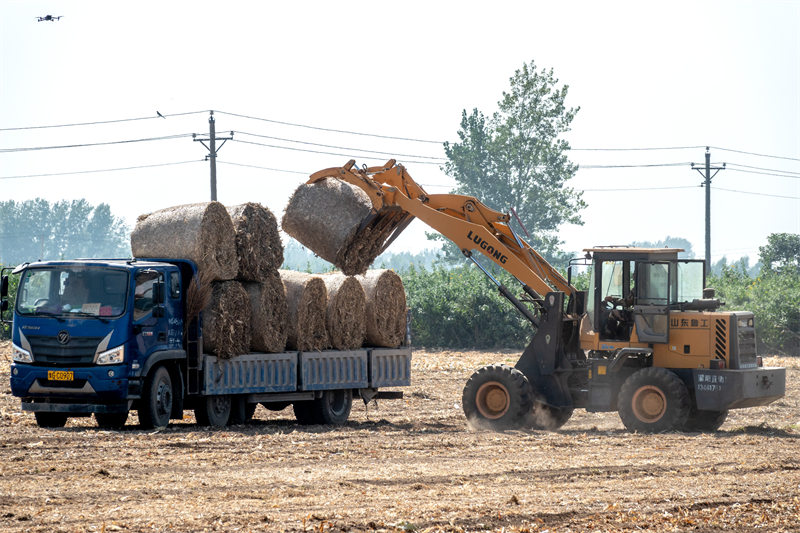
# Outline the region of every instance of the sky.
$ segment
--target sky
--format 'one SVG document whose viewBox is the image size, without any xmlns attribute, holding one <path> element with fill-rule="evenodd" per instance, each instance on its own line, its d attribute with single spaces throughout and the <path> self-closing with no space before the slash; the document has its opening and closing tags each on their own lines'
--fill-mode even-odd
<svg viewBox="0 0 800 533">
<path fill-rule="evenodd" d="M 259 201 L 280 217 L 291 193 L 314 171 L 347 163 L 375 165 L 395 157 L 430 193 L 447 193 L 455 182 L 442 171 L 443 141 L 456 141 L 462 111 L 476 108 L 490 116 L 515 71 L 531 60 L 569 86 L 568 107 L 581 107 L 567 135 L 570 159 L 581 167 L 569 184 L 584 195 L 583 225 L 564 225 L 559 232 L 566 250 L 679 237 L 689 240 L 697 257 L 703 257 L 705 228 L 704 178 L 690 164 L 703 164 L 707 145 L 714 165 L 727 166 L 713 178 L 711 192 L 711 261 L 749 256 L 754 263 L 770 232 L 800 233 L 800 1 L 543 2 L 270 2 L 142 1 L 138 2 L 2 0 L 0 4 L 0 184 L 3 200 L 23 201 L 39 197 L 52 201 L 85 198 L 93 204 L 106 203 L 133 228 L 137 215 L 166 207 L 210 200 L 208 150 L 190 134 L 207 139 L 211 109 L 218 137 L 234 137 L 217 150 L 217 198 L 226 205 Z M 416 251 L 437 246 L 425 238 L 426 227 L 417 220 L 392 246 L 391 251 Z M 46 14 L 63 17 L 56 21 L 36 21 Z"/>
</svg>

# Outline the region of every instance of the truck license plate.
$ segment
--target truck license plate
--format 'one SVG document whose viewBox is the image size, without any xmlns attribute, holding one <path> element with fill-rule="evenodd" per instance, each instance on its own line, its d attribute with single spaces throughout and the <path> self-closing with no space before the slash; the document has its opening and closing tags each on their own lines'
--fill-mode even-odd
<svg viewBox="0 0 800 533">
<path fill-rule="evenodd" d="M 74 371 L 54 371 L 50 370 L 52 371 L 48 371 L 48 380 L 55 381 L 74 381 Z"/>
</svg>

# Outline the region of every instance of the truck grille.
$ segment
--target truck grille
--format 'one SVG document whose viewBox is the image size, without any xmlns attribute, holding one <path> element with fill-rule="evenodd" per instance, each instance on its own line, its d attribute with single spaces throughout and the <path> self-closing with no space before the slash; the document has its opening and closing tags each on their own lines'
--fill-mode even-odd
<svg viewBox="0 0 800 533">
<path fill-rule="evenodd" d="M 102 339 L 101 337 L 74 337 L 65 345 L 61 345 L 55 337 L 41 336 L 27 336 L 32 350 L 35 363 L 59 366 L 89 365 L 93 363 L 97 348 Z"/>
</svg>

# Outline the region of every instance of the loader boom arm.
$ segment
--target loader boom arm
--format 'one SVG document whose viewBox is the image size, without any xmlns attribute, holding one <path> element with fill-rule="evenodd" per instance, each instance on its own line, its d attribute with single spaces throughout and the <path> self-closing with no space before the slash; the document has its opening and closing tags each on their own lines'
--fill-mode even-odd
<svg viewBox="0 0 800 533">
<path fill-rule="evenodd" d="M 571 295 L 576 291 L 561 274 L 527 243 L 519 237 L 509 224 L 510 216 L 490 208 L 474 197 L 455 194 L 427 194 L 423 188 L 411 178 L 404 166 L 397 164 L 394 159 L 379 167 L 359 168 L 355 166 L 355 160 L 351 160 L 345 166 L 325 169 L 312 174 L 308 184 L 327 178 L 336 178 L 361 188 L 371 199 L 377 218 L 391 216 L 399 209 L 410 217 L 404 221 L 403 228 L 414 216 L 455 243 L 467 257 L 471 257 L 471 250 L 476 249 L 536 293 L 539 298 L 554 289 Z"/>
</svg>

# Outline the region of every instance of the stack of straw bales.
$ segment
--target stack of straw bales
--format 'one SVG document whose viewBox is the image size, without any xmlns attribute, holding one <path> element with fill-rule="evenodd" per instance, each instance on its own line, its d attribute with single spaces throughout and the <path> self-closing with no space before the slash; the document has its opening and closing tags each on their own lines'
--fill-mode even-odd
<svg viewBox="0 0 800 533">
<path fill-rule="evenodd" d="M 266 352 L 281 352 L 285 350 L 316 351 L 327 349 L 348 350 L 368 346 L 396 347 L 402 344 L 406 330 L 406 306 L 404 289 L 400 277 L 390 270 L 367 271 L 363 276 L 348 276 L 341 273 L 314 275 L 278 269 L 283 261 L 283 252 L 275 216 L 260 204 L 250 203 L 226 208 L 217 202 L 172 207 L 139 217 L 131 238 L 132 254 L 138 258 L 173 258 L 190 259 L 198 265 L 199 274 L 189 292 L 197 308 L 203 310 L 204 351 L 226 358 L 251 351 Z M 313 211 L 324 214 L 325 208 L 317 205 Z"/>
</svg>

